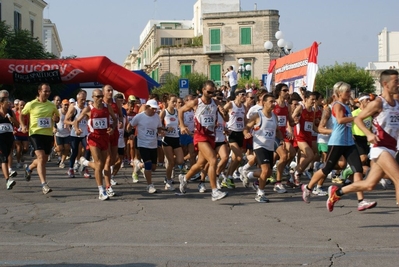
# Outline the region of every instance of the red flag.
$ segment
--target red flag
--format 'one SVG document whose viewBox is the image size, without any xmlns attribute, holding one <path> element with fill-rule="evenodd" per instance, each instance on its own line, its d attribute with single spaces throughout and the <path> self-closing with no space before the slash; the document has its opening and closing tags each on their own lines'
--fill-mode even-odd
<svg viewBox="0 0 399 267">
<path fill-rule="evenodd" d="M 317 59 L 318 53 L 318 43 L 316 42 L 314 42 L 311 47 L 309 54 L 307 69 L 307 74 L 306 81 L 307 89 L 308 91 L 312 91 L 314 90 L 314 86 L 316 75 L 318 71 Z"/>
<path fill-rule="evenodd" d="M 271 89 L 271 83 L 274 69 L 276 64 L 276 60 L 274 59 L 270 61 L 270 64 L 268 70 L 267 76 L 266 87 L 268 91 L 269 92 L 273 91 Z"/>
</svg>

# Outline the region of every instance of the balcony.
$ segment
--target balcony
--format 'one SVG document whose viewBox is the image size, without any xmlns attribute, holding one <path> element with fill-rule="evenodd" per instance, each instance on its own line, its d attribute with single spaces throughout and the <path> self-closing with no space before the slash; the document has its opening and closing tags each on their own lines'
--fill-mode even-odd
<svg viewBox="0 0 399 267">
<path fill-rule="evenodd" d="M 204 54 L 209 54 L 218 53 L 216 54 L 224 53 L 225 51 L 225 45 L 221 44 L 213 44 L 209 45 L 204 45 Z"/>
</svg>

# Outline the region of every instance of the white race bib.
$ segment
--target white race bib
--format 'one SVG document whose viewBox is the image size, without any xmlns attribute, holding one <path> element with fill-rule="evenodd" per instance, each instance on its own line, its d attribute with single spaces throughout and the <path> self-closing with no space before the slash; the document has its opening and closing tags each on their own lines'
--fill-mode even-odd
<svg viewBox="0 0 399 267">
<path fill-rule="evenodd" d="M 156 131 L 155 129 L 147 128 L 145 130 L 145 136 L 150 138 L 154 138 L 156 135 Z"/>
<path fill-rule="evenodd" d="M 13 128 L 11 124 L 12 123 L 1 123 L 0 126 L 0 133 L 13 132 Z"/>
<path fill-rule="evenodd" d="M 286 116 L 277 116 L 278 122 L 278 126 L 281 127 L 286 126 Z"/>
<path fill-rule="evenodd" d="M 108 127 L 107 122 L 107 118 L 94 118 L 92 119 L 93 121 L 93 129 L 107 129 Z"/>
<path fill-rule="evenodd" d="M 265 136 L 265 138 L 268 140 L 274 140 L 275 138 L 275 130 L 273 129 L 266 129 L 264 130 Z"/>
<path fill-rule="evenodd" d="M 305 131 L 312 132 L 313 130 L 313 122 L 305 121 L 304 128 Z"/>
<path fill-rule="evenodd" d="M 201 122 L 200 120 L 201 125 L 205 127 L 214 126 L 215 122 L 215 120 L 214 116 L 210 115 L 202 115 L 201 118 Z"/>
<path fill-rule="evenodd" d="M 51 118 L 49 117 L 45 117 L 43 118 L 38 118 L 37 123 L 38 123 L 38 127 L 41 128 L 51 128 Z"/>
</svg>

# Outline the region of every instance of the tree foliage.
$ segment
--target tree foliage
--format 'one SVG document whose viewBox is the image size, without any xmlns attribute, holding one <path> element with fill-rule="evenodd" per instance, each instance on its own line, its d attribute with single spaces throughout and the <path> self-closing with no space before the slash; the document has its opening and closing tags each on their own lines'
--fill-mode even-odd
<svg viewBox="0 0 399 267">
<path fill-rule="evenodd" d="M 363 69 L 359 67 L 357 67 L 355 63 L 346 63 L 340 64 L 336 63 L 332 66 L 324 66 L 320 68 L 316 76 L 315 86 L 315 90 L 320 92 L 326 95 L 330 95 L 334 84 L 340 81 L 350 84 L 352 89 L 356 89 L 357 93 L 363 92 L 370 93 L 375 92 L 374 81 L 370 73 Z"/>
<path fill-rule="evenodd" d="M 238 81 L 237 89 L 238 88 L 245 88 L 245 84 L 247 84 L 247 82 L 250 86 L 252 82 L 253 83 L 258 87 L 260 86 L 259 79 L 251 78 L 241 77 Z"/>
<path fill-rule="evenodd" d="M 15 31 L 8 25 L 4 21 L 0 21 L 0 59 L 53 59 L 57 57 L 50 53 L 46 52 L 42 44 L 37 38 L 32 37 L 30 32 L 26 30 L 19 30 Z M 27 100 L 33 99 L 37 93 L 37 84 L 13 84 L 9 85 L 1 85 L 2 88 L 9 91 L 11 98 L 17 98 Z M 57 94 L 66 87 L 63 85 L 53 85 L 52 88 L 53 95 Z"/>
<path fill-rule="evenodd" d="M 180 77 L 170 73 L 166 75 L 166 82 L 159 88 L 153 90 L 152 92 L 161 95 L 165 93 L 179 95 L 179 81 Z M 189 93 L 192 94 L 196 94 L 196 91 L 202 89 L 203 85 L 208 79 L 206 75 L 195 72 L 188 74 L 185 78 L 189 80 Z"/>
</svg>

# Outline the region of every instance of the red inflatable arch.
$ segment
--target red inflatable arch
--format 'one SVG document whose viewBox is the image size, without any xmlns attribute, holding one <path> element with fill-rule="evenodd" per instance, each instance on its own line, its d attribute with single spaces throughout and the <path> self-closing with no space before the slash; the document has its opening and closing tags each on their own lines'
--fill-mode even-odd
<svg viewBox="0 0 399 267">
<path fill-rule="evenodd" d="M 74 84 L 88 82 L 98 82 L 102 84 L 110 84 L 116 90 L 125 94 L 125 96 L 134 95 L 137 97 L 147 99 L 148 97 L 147 81 L 141 76 L 122 67 L 114 63 L 106 57 L 93 57 L 69 59 L 58 59 L 42 60 L 38 59 L 32 60 L 0 59 L 0 84 L 29 83 L 39 83 L 43 82 L 56 83 L 72 83 Z"/>
</svg>

